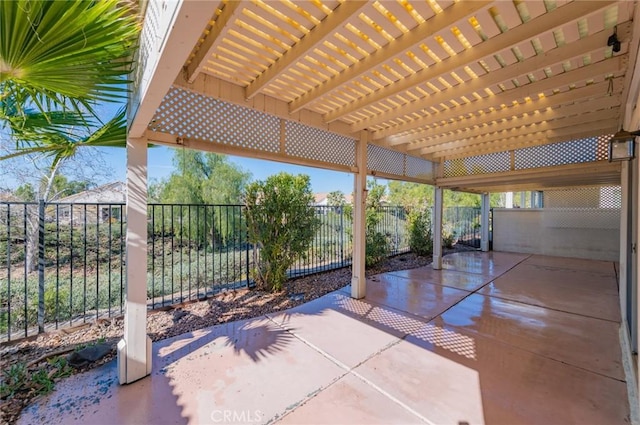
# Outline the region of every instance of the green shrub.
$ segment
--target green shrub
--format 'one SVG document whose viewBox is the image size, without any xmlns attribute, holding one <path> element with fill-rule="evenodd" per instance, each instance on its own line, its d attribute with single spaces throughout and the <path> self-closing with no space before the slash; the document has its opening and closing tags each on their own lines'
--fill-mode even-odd
<svg viewBox="0 0 640 425">
<path fill-rule="evenodd" d="M 377 229 L 384 216 L 380 209 L 382 198 L 384 196 L 386 186 L 377 184 L 375 181 L 368 181 L 368 193 L 366 201 L 366 229 L 365 248 L 366 246 L 365 263 L 366 267 L 374 266 L 387 257 L 390 249 L 390 243 L 386 234 Z"/>
<path fill-rule="evenodd" d="M 443 247 L 448 248 L 452 248 L 456 240 L 456 232 L 453 230 L 449 229 L 445 227 L 442 232 L 442 241 Z"/>
<path fill-rule="evenodd" d="M 252 275 L 258 286 L 265 290 L 274 291 L 282 290 L 283 284 L 287 277 L 287 271 L 291 265 L 308 251 L 320 223 L 312 206 L 313 198 L 309 176 L 303 175 L 294 176 L 287 173 L 280 173 L 269 177 L 266 181 L 253 182 L 246 188 L 245 201 L 247 209 L 247 219 L 248 241 L 254 245 L 255 267 L 252 271 Z"/>
<path fill-rule="evenodd" d="M 377 231 L 367 232 L 366 237 L 366 250 L 365 263 L 366 267 L 372 267 L 379 263 L 385 258 L 386 258 L 389 250 L 389 243 L 385 234 Z"/>
<path fill-rule="evenodd" d="M 423 256 L 431 254 L 433 250 L 433 241 L 431 231 L 431 221 L 429 211 L 412 211 L 409 215 L 408 225 L 409 239 L 409 246 L 412 252 L 418 255 Z"/>
</svg>

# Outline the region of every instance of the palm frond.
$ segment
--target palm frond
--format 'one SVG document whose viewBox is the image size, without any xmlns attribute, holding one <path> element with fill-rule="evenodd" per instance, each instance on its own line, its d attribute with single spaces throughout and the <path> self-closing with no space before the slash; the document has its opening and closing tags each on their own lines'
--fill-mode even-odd
<svg viewBox="0 0 640 425">
<path fill-rule="evenodd" d="M 0 1 L 0 96 L 18 99 L 20 105 L 31 103 L 44 113 L 54 109 L 77 109 L 90 106 L 90 102 L 111 101 L 126 94 L 125 85 L 139 28 L 134 14 L 117 0 L 86 1 L 64 0 L 55 1 L 39 0 Z"/>
</svg>

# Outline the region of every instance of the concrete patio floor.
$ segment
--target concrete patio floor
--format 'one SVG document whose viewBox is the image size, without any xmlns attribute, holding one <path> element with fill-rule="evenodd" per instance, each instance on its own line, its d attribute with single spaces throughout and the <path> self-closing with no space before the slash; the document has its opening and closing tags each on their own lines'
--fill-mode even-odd
<svg viewBox="0 0 640 425">
<path fill-rule="evenodd" d="M 154 344 L 153 375 L 128 386 L 118 386 L 115 362 L 59 383 L 55 392 L 25 410 L 19 423 L 144 424 L 187 423 L 195 424 L 248 423 L 355 423 L 504 424 L 527 423 L 550 424 L 621 424 L 630 422 L 627 390 L 621 358 L 616 274 L 613 263 L 496 252 L 489 253 L 469 252 L 446 255 L 442 271 L 424 268 L 381 274 L 368 280 L 366 300 L 351 300 L 348 287 L 288 311 L 248 320 L 211 327 Z"/>
</svg>

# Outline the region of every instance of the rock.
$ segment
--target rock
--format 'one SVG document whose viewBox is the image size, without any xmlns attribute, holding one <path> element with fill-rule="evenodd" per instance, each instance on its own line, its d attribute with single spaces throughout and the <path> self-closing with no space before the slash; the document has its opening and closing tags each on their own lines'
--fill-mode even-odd
<svg viewBox="0 0 640 425">
<path fill-rule="evenodd" d="M 109 344 L 101 343 L 86 347 L 76 352 L 74 352 L 67 356 L 67 361 L 69 365 L 75 368 L 80 368 L 96 361 L 102 358 L 111 352 L 112 348 Z"/>
<path fill-rule="evenodd" d="M 190 313 L 181 309 L 176 309 L 173 314 L 173 322 L 176 323 L 185 316 L 189 315 Z"/>
</svg>

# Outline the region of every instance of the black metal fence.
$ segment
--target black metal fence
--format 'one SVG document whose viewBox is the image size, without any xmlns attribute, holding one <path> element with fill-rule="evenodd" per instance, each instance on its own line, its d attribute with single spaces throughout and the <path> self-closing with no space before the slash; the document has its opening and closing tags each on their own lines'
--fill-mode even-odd
<svg viewBox="0 0 640 425">
<path fill-rule="evenodd" d="M 0 203 L 0 320 L 0 340 L 10 340 L 48 330 L 121 314 L 123 310 L 126 276 L 125 252 L 126 220 L 123 204 L 91 203 L 5 203 Z M 150 309 L 205 297 L 221 290 L 247 286 L 252 263 L 251 247 L 246 238 L 244 207 L 239 205 L 172 205 L 150 204 L 148 215 L 148 305 Z M 317 206 L 316 211 L 321 225 L 309 249 L 288 272 L 290 276 L 297 277 L 351 265 L 352 249 L 352 223 L 350 207 Z M 380 209 L 381 219 L 377 230 L 387 235 L 391 255 L 408 251 L 405 208 L 384 206 Z"/>
<path fill-rule="evenodd" d="M 451 237 L 454 242 L 465 245 L 471 246 L 479 249 L 481 245 L 481 209 L 474 207 L 449 207 L 443 209 L 444 237 Z"/>
</svg>

